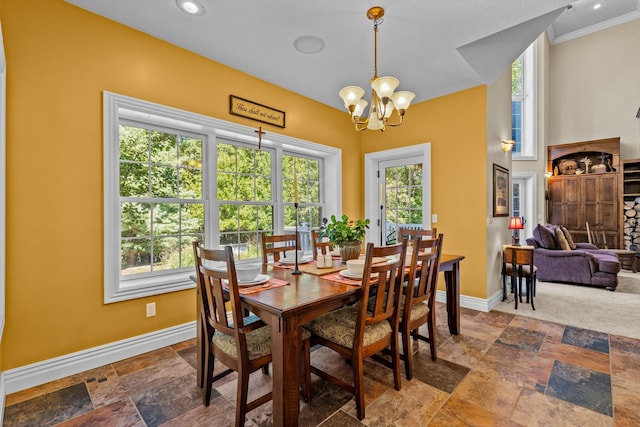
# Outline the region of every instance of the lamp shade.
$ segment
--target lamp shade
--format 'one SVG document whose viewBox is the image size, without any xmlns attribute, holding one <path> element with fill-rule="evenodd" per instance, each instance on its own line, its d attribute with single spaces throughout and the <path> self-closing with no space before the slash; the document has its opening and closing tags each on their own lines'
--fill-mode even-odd
<svg viewBox="0 0 640 427">
<path fill-rule="evenodd" d="M 509 224 L 508 229 L 513 230 L 519 230 L 524 229 L 524 226 L 522 222 L 522 218 L 518 216 L 514 216 L 516 217 L 511 217 Z"/>
<path fill-rule="evenodd" d="M 392 100 L 396 109 L 400 111 L 406 110 L 413 99 L 415 98 L 415 94 L 413 92 L 405 91 L 399 91 L 392 96 Z"/>
<path fill-rule="evenodd" d="M 347 86 L 339 91 L 339 95 L 342 99 L 346 108 L 349 109 L 349 107 L 357 105 L 359 100 L 361 99 L 364 94 L 364 89 L 357 86 Z"/>
<path fill-rule="evenodd" d="M 379 77 L 370 84 L 380 98 L 390 98 L 395 90 L 399 84 L 399 80 L 394 77 L 389 76 Z"/>
<path fill-rule="evenodd" d="M 367 101 L 360 99 L 357 103 L 354 110 L 352 115 L 355 117 L 361 117 L 368 103 Z"/>
</svg>

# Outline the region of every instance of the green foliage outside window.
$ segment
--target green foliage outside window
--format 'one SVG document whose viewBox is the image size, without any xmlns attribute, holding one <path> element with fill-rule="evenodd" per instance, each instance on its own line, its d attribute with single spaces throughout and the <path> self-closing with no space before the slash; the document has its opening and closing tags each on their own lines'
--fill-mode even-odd
<svg viewBox="0 0 640 427">
<path fill-rule="evenodd" d="M 191 242 L 204 236 L 204 212 L 202 180 L 202 139 L 132 126 L 120 125 L 119 145 L 120 157 L 121 275 L 193 266 Z"/>
</svg>

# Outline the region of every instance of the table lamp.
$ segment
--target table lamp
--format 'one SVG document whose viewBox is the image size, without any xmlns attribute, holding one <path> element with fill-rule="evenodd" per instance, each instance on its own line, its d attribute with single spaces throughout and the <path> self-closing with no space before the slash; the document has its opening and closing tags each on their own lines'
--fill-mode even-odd
<svg viewBox="0 0 640 427">
<path fill-rule="evenodd" d="M 524 226 L 522 222 L 522 218 L 518 216 L 514 216 L 516 217 L 511 217 L 509 224 L 508 229 L 513 230 L 512 233 L 512 244 L 515 246 L 519 246 L 519 230 L 524 229 Z"/>
</svg>

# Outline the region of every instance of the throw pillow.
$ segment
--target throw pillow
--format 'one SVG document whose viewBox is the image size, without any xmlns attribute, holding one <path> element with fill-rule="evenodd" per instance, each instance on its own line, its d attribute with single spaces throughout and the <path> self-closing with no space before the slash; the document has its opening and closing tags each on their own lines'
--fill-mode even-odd
<svg viewBox="0 0 640 427">
<path fill-rule="evenodd" d="M 564 226 L 560 226 L 559 228 L 561 229 L 568 243 L 571 250 L 573 250 L 577 249 L 577 246 L 574 241 L 570 233 L 566 227 Z"/>
<path fill-rule="evenodd" d="M 569 250 L 571 249 L 567 240 L 560 226 L 555 229 L 555 236 L 558 243 L 560 247 L 560 249 L 565 250 Z"/>
<path fill-rule="evenodd" d="M 535 239 L 539 244 L 542 248 L 549 249 L 556 249 L 558 248 L 554 237 L 554 233 L 548 228 L 543 225 L 538 224 L 533 231 L 533 235 Z"/>
</svg>

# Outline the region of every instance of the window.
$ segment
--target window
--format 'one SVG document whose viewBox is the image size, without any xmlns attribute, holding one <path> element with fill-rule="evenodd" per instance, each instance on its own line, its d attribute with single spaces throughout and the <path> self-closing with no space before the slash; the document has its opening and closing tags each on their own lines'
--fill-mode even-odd
<svg viewBox="0 0 640 427">
<path fill-rule="evenodd" d="M 536 61 L 536 46 L 535 42 L 512 63 L 512 138 L 515 142 L 513 150 L 513 160 L 537 160 L 537 131 L 536 96 L 537 84 Z"/>
<path fill-rule="evenodd" d="M 203 135 L 188 135 L 180 131 L 161 129 L 123 121 L 119 126 L 119 180 L 121 239 L 120 251 L 121 263 L 120 273 L 123 279 L 147 273 L 152 275 L 167 270 L 193 267 L 192 241 L 203 240 L 205 211 L 202 174 Z"/>
<path fill-rule="evenodd" d="M 238 263 L 259 258 L 259 234 L 266 231 L 274 233 L 295 232 L 296 212 L 294 202 L 298 202 L 298 226 L 307 245 L 309 229 L 319 226 L 322 214 L 341 213 L 341 157 L 340 150 L 275 134 L 262 141 L 262 149 L 258 149 L 255 134 L 251 128 L 106 92 L 104 96 L 104 179 L 105 303 L 120 301 L 195 287 L 189 276 L 193 274 L 192 242 L 197 239 L 209 247 L 232 245 Z M 322 189 L 326 187 L 337 189 L 324 198 Z M 322 172 L 325 167 L 337 172 L 329 175 Z"/>
</svg>

